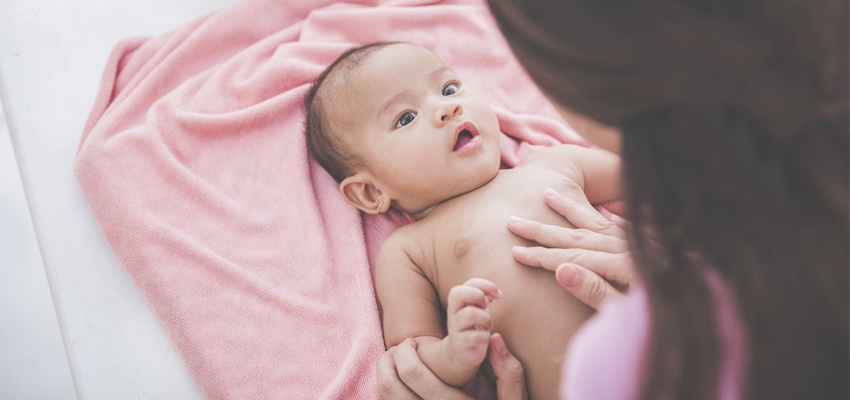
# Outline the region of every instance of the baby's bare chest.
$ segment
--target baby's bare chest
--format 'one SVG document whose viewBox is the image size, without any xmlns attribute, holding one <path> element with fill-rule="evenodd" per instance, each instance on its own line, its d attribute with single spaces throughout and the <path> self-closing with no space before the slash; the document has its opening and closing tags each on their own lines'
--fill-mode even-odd
<svg viewBox="0 0 850 400">
<path fill-rule="evenodd" d="M 422 237 L 423 253 L 428 260 L 421 265 L 437 289 L 441 302 L 445 305 L 449 289 L 473 277 L 489 279 L 496 283 L 504 292 L 518 292 L 527 287 L 549 286 L 555 282 L 548 271 L 520 265 L 512 257 L 513 246 L 528 246 L 534 244 L 511 233 L 508 228 L 508 220 L 512 215 L 549 224 L 572 227 L 566 219 L 545 205 L 543 193 L 546 189 L 552 188 L 582 204 L 590 206 L 584 194 L 575 181 L 560 174 L 513 170 L 502 172 L 486 186 L 444 204 L 427 218 L 429 223 L 423 227 Z"/>
</svg>

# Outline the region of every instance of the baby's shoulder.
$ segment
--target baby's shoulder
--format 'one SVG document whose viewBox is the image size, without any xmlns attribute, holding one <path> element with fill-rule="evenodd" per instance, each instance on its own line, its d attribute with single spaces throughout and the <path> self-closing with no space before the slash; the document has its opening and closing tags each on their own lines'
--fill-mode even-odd
<svg viewBox="0 0 850 400">
<path fill-rule="evenodd" d="M 416 232 L 418 232 L 417 221 L 399 228 L 394 231 L 386 238 L 381 247 L 382 249 L 388 247 L 399 247 L 408 246 L 415 243 Z"/>
<path fill-rule="evenodd" d="M 426 234 L 425 229 L 426 228 L 422 221 L 417 221 L 401 227 L 392 232 L 383 242 L 380 249 L 380 253 L 388 252 L 412 254 L 416 254 L 422 252 L 423 242 L 423 236 Z"/>
<path fill-rule="evenodd" d="M 557 161 L 562 161 L 565 159 L 570 159 L 574 156 L 576 152 L 587 151 L 586 147 L 574 144 L 560 144 L 556 145 L 542 147 L 529 153 L 518 165 L 521 165 L 535 163 Z"/>
<path fill-rule="evenodd" d="M 586 148 L 578 145 L 568 144 L 560 144 L 546 147 L 536 150 L 528 154 L 516 167 L 539 167 L 554 170 L 564 175 L 571 176 L 575 174 L 578 170 L 578 166 L 575 159 L 576 154 L 587 150 Z"/>
<path fill-rule="evenodd" d="M 424 226 L 417 221 L 399 228 L 392 233 L 385 239 L 380 248 L 378 255 L 376 267 L 379 274 L 387 268 L 397 268 L 405 265 L 413 270 L 417 270 L 427 274 L 428 266 L 432 264 L 431 260 L 429 256 L 434 251 L 428 251 L 428 247 L 427 232 L 423 231 Z"/>
</svg>

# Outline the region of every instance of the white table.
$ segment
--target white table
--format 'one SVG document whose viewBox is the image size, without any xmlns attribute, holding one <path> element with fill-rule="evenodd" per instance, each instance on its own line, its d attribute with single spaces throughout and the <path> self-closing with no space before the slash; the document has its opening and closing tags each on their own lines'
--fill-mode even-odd
<svg viewBox="0 0 850 400">
<path fill-rule="evenodd" d="M 236 0 L 98 0 L 76 1 L 54 0 L 1 0 L 0 5 L 0 97 L 4 106 L 48 279 L 79 399 L 195 399 L 201 397 L 179 356 L 136 286 L 115 257 L 96 224 L 73 172 L 73 162 L 83 126 L 93 102 L 104 66 L 111 49 L 122 37 L 155 36 L 214 10 L 232 4 Z"/>
</svg>

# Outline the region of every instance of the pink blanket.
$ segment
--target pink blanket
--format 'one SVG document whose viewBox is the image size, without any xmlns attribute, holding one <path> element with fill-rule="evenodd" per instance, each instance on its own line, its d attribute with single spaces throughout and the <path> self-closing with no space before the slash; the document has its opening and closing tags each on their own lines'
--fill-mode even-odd
<svg viewBox="0 0 850 400">
<path fill-rule="evenodd" d="M 416 42 L 438 53 L 467 83 L 485 95 L 497 110 L 502 127 L 503 161 L 512 166 L 534 146 L 580 140 L 556 118 L 555 111 L 520 69 L 481 0 L 309 1 L 246 0 L 155 38 L 126 40 L 117 45 L 106 67 L 98 96 L 83 134 L 74 168 L 98 222 L 113 249 L 146 296 L 181 353 L 204 396 L 211 399 L 316 398 L 377 398 L 374 366 L 384 347 L 370 265 L 382 240 L 406 219 L 402 217 L 365 217 L 341 198 L 334 180 L 307 156 L 303 131 L 302 99 L 310 83 L 336 56 L 354 44 L 388 40 Z"/>
</svg>

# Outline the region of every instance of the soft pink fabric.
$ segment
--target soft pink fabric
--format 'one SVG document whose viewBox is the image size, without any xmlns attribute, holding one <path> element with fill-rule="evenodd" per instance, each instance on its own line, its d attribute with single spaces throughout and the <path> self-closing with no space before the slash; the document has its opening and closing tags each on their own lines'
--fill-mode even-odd
<svg viewBox="0 0 850 400">
<path fill-rule="evenodd" d="M 636 287 L 621 299 L 610 301 L 576 333 L 569 346 L 561 383 L 561 398 L 573 400 L 627 400 L 639 398 L 645 353 L 648 342 L 651 319 L 646 291 L 641 287 Z M 709 285 L 714 295 L 714 305 L 718 319 L 718 332 L 723 348 L 723 354 L 718 395 L 719 400 L 739 400 L 745 360 L 745 336 L 731 294 L 719 278 L 712 274 L 708 274 Z"/>
<path fill-rule="evenodd" d="M 404 218 L 364 217 L 340 197 L 336 183 L 307 155 L 303 131 L 302 99 L 310 83 L 336 56 L 354 44 L 386 40 L 411 41 L 432 49 L 496 107 L 505 134 L 502 139 L 504 163 L 513 165 L 534 146 L 580 140 L 559 121 L 554 110 L 519 67 L 481 0 L 429 1 L 306 1 L 246 0 L 154 38 L 125 40 L 117 45 L 106 67 L 100 89 L 82 138 L 74 168 L 97 221 L 113 249 L 146 296 L 175 343 L 204 396 L 211 399 L 310 398 L 377 398 L 374 365 L 384 349 L 370 263 L 383 240 Z"/>
</svg>

